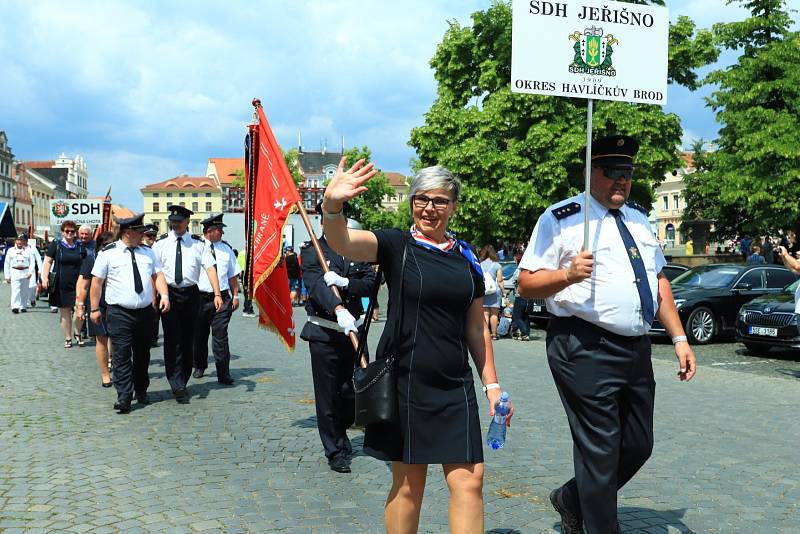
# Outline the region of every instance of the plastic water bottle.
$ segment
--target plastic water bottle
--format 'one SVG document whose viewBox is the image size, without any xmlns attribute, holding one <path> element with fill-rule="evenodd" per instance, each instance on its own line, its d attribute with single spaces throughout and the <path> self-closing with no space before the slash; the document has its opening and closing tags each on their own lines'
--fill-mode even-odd
<svg viewBox="0 0 800 534">
<path fill-rule="evenodd" d="M 495 407 L 495 413 L 490 424 L 486 442 L 489 447 L 494 450 L 500 449 L 504 447 L 506 436 L 506 417 L 509 412 L 508 402 L 509 398 L 509 394 L 504 391 L 501 395 L 500 400 Z"/>
</svg>

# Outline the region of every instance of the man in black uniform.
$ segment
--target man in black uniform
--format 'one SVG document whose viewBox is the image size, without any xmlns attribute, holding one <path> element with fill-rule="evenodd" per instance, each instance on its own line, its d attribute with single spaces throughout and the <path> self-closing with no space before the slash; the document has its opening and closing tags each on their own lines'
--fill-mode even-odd
<svg viewBox="0 0 800 534">
<path fill-rule="evenodd" d="M 347 333 L 357 331 L 357 320 L 364 312 L 360 298 L 372 295 L 376 278 L 374 270 L 368 263 L 351 261 L 347 258 L 337 255 L 328 245 L 324 236 L 318 240 L 330 270 L 324 277 L 314 247 L 308 242 L 303 244 L 301 252 L 303 274 L 309 297 L 305 307 L 309 318 L 299 337 L 309 342 L 314 386 L 317 421 L 320 436 L 331 470 L 342 473 L 350 472 L 349 461 L 351 446 L 346 431 L 353 423 L 355 414 L 354 399 L 351 382 L 355 356 L 355 351 Z M 337 298 L 329 286 L 338 286 L 342 299 Z"/>
<path fill-rule="evenodd" d="M 552 316 L 548 329 L 547 346 L 548 361 L 568 419 L 573 439 L 575 477 L 549 495 L 552 504 L 562 518 L 561 533 L 611 534 L 619 531 L 617 520 L 617 492 L 649 458 L 653 445 L 653 413 L 655 389 L 648 332 L 656 317 L 672 338 L 681 380 L 690 380 L 695 372 L 695 356 L 687 341 L 667 279 L 661 271 L 666 262 L 660 247 L 652 233 L 645 209 L 628 201 L 638 142 L 630 137 L 617 135 L 596 140 L 592 145 L 590 202 L 587 208 L 583 193 L 546 209 L 538 221 L 520 265 L 519 292 L 524 298 L 545 298 Z M 589 212 L 590 250 L 583 250 L 584 210 Z"/>
</svg>

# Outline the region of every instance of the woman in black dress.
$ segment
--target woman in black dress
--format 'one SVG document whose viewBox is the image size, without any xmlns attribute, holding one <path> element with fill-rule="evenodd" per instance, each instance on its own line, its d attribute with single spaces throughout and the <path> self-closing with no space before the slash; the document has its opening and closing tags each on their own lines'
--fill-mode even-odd
<svg viewBox="0 0 800 534">
<path fill-rule="evenodd" d="M 336 175 L 326 189 L 323 204 L 323 224 L 327 242 L 338 253 L 356 260 L 379 263 L 383 267 L 389 292 L 388 319 L 377 350 L 378 358 L 392 346 L 397 354 L 398 420 L 392 423 L 367 426 L 363 451 L 376 458 L 392 462 L 393 482 L 385 507 L 385 527 L 388 533 L 416 532 L 418 526 L 428 464 L 442 464 L 450 494 L 449 517 L 451 533 L 483 533 L 483 467 L 482 430 L 468 355 L 468 351 L 483 382 L 491 416 L 501 393 L 496 374 L 490 337 L 483 315 L 483 274 L 475 255 L 467 244 L 452 238 L 446 231 L 448 222 L 457 207 L 461 184 L 446 168 L 436 166 L 421 170 L 410 185 L 409 198 L 414 225 L 410 232 L 390 229 L 371 232 L 347 228 L 342 212 L 343 203 L 366 191 L 364 185 L 376 172 L 361 160 L 345 173 L 343 157 Z M 400 324 L 399 339 L 391 339 L 398 320 Z M 402 278 L 402 295 L 397 296 Z"/>
<path fill-rule="evenodd" d="M 82 244 L 76 239 L 77 225 L 72 221 L 66 220 L 60 226 L 62 237 L 51 242 L 47 249 L 46 255 L 43 266 L 42 281 L 43 285 L 49 288 L 49 305 L 59 309 L 60 317 L 60 325 L 65 339 L 64 348 L 71 348 L 73 334 L 79 343 L 83 344 L 80 334 L 76 333 L 76 326 L 73 322 L 73 312 L 76 299 L 75 295 L 76 285 L 80 272 L 81 265 L 86 255 L 86 251 Z M 48 285 L 51 281 L 55 283 L 52 288 Z"/>
</svg>

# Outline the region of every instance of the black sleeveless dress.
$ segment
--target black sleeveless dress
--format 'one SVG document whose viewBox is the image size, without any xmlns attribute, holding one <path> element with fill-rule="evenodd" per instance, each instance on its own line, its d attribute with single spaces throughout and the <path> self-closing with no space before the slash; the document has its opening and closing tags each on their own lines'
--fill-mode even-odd
<svg viewBox="0 0 800 534">
<path fill-rule="evenodd" d="M 473 272 L 468 261 L 457 250 L 444 252 L 423 247 L 410 237 L 410 233 L 394 229 L 374 231 L 378 241 L 378 261 L 383 268 L 389 292 L 388 319 L 377 349 L 376 357 L 380 359 L 392 342 L 397 343 L 398 405 L 399 419 L 393 423 L 370 425 L 365 429 L 364 453 L 376 458 L 413 464 L 483 463 L 482 432 L 465 333 L 467 311 L 474 300 L 483 296 L 484 284 Z M 399 340 L 391 340 L 398 317 L 397 293 L 400 279 L 403 250 L 408 245 L 404 275 L 403 300 L 403 315 Z"/>
</svg>

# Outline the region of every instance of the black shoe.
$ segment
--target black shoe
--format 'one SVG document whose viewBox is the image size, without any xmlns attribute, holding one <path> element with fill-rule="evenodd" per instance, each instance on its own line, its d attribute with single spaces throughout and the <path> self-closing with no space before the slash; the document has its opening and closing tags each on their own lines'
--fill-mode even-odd
<svg viewBox="0 0 800 534">
<path fill-rule="evenodd" d="M 142 405 L 146 405 L 150 404 L 149 396 L 145 393 L 137 393 L 136 396 L 137 403 Z"/>
<path fill-rule="evenodd" d="M 177 402 L 183 404 L 189 404 L 189 394 L 188 390 L 184 387 L 175 390 L 174 395 Z"/>
<path fill-rule="evenodd" d="M 31 309 L 36 307 L 36 301 L 34 300 L 32 300 L 30 304 Z"/>
<path fill-rule="evenodd" d="M 565 504 L 562 503 L 560 497 L 563 488 L 559 488 L 552 491 L 549 496 L 551 504 L 560 515 L 561 519 L 561 530 L 562 534 L 584 534 L 581 517 L 573 511 L 568 509 Z"/>
<path fill-rule="evenodd" d="M 348 459 L 346 454 L 340 453 L 335 455 L 329 459 L 329 465 L 331 470 L 340 473 L 350 473 L 351 471 Z"/>
<path fill-rule="evenodd" d="M 123 414 L 130 413 L 131 409 L 131 405 L 130 401 L 119 401 L 114 404 L 114 409 L 118 411 L 118 413 Z"/>
<path fill-rule="evenodd" d="M 109 388 L 114 384 L 110 381 L 108 382 L 101 382 L 102 387 L 105 388 Z"/>
<path fill-rule="evenodd" d="M 230 377 L 231 376 L 228 376 L 224 377 L 218 377 L 218 382 L 225 385 L 233 385 L 235 380 Z"/>
<path fill-rule="evenodd" d="M 17 314 L 19 313 L 19 309 L 15 308 L 13 308 L 12 311 L 12 313 Z"/>
<path fill-rule="evenodd" d="M 195 369 L 192 376 L 197 379 L 202 378 L 204 375 L 204 369 L 200 369 L 199 368 Z"/>
<path fill-rule="evenodd" d="M 19 311 L 22 313 L 26 313 L 27 311 L 27 309 L 23 308 Z"/>
</svg>

